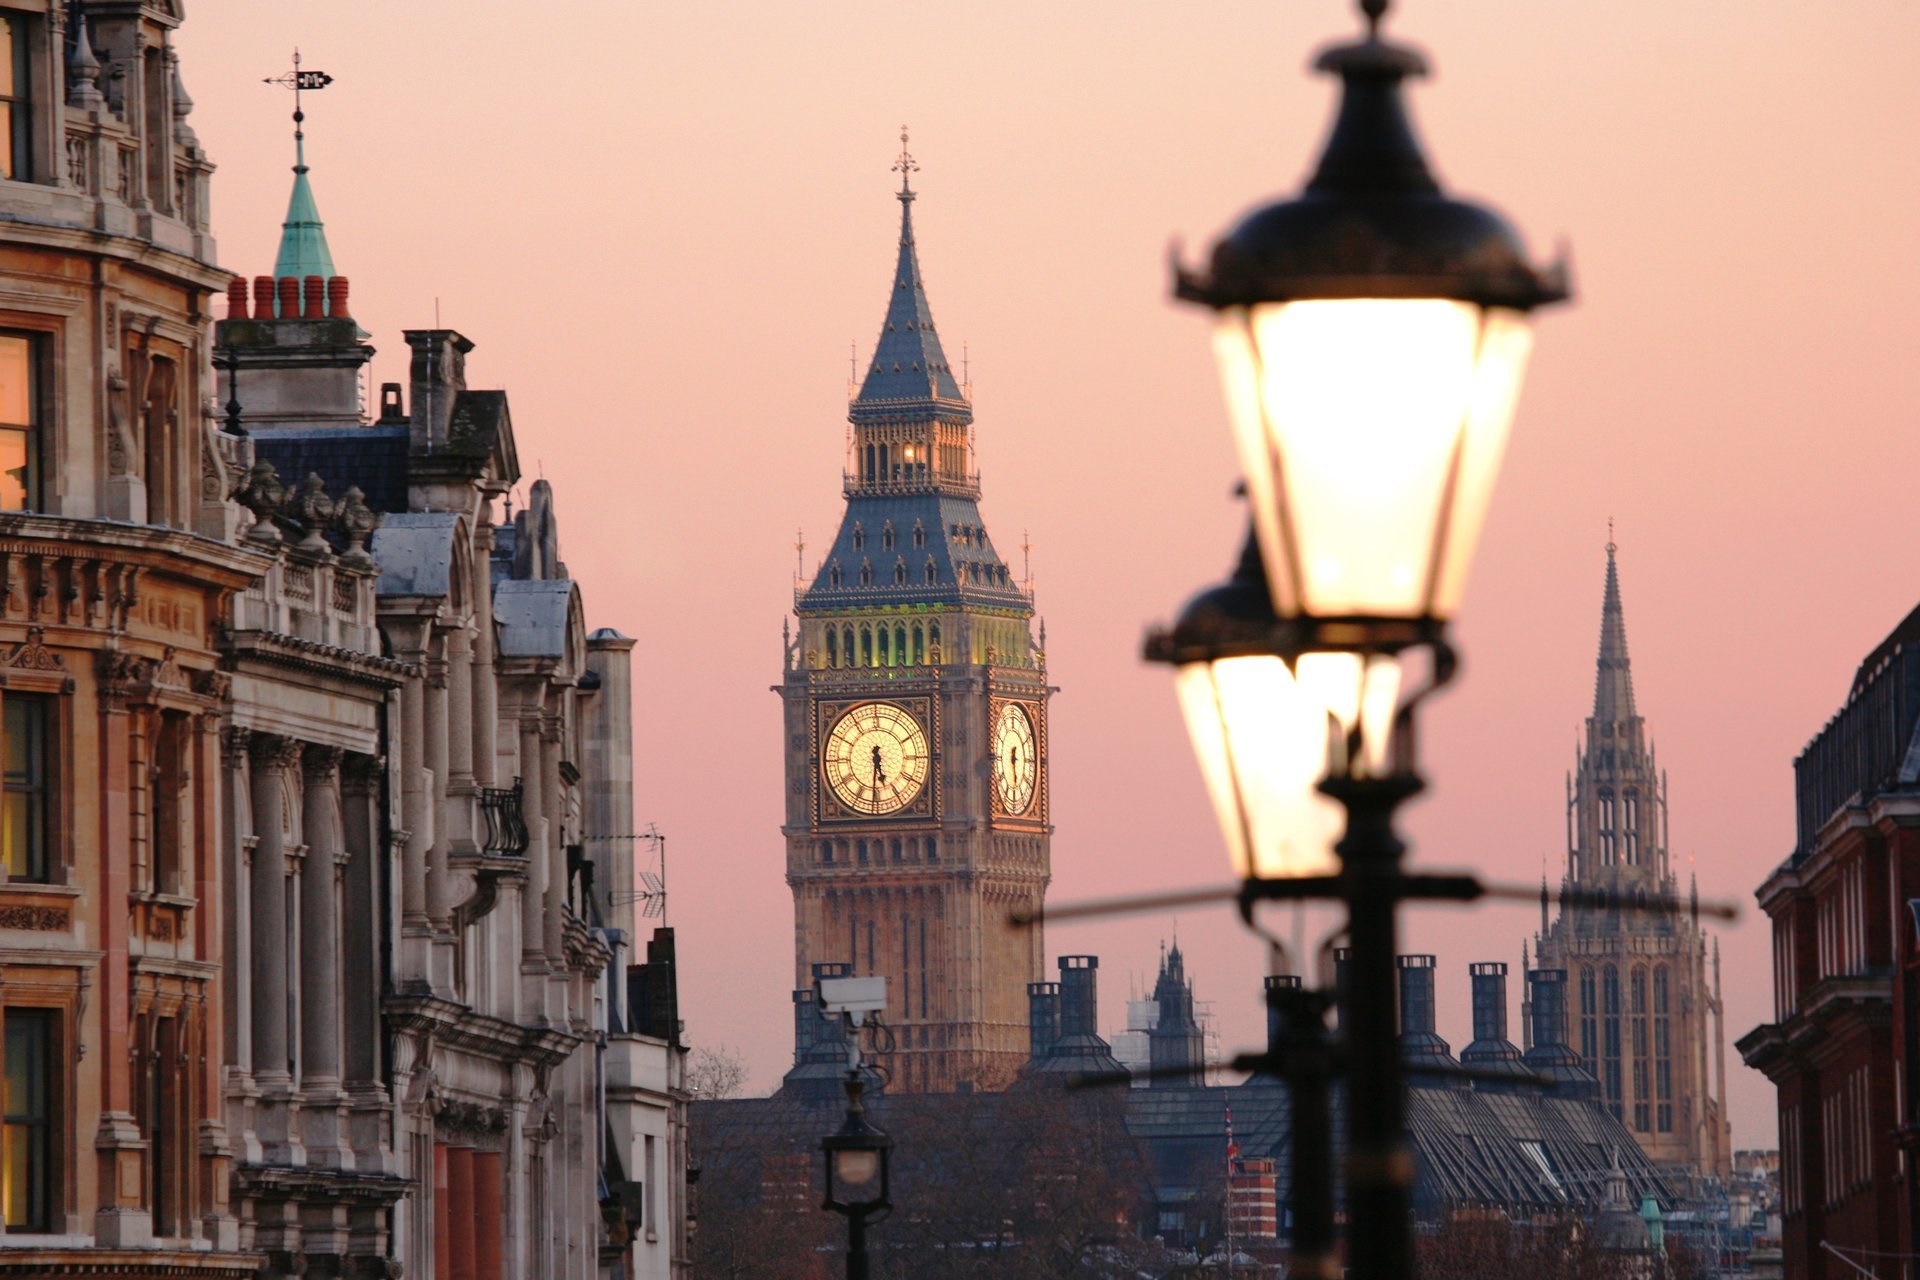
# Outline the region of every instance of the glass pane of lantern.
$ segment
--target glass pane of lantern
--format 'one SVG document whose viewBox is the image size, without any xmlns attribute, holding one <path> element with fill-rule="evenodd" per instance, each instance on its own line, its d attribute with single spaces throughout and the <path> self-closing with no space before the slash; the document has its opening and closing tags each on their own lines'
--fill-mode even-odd
<svg viewBox="0 0 1920 1280">
<path fill-rule="evenodd" d="M 1434 608 L 1435 557 L 1457 463 L 1478 461 L 1462 454 L 1469 422 L 1480 418 L 1480 442 L 1502 444 L 1519 363 L 1508 329 L 1486 352 L 1492 359 L 1482 376 L 1481 309 L 1471 304 L 1429 298 L 1316 300 L 1266 305 L 1224 315 L 1215 343 L 1278 612 L 1320 615 L 1422 616 Z M 1490 473 L 1467 494 L 1484 510 Z"/>
<path fill-rule="evenodd" d="M 1506 309 L 1489 309 L 1484 315 L 1450 527 L 1443 553 L 1433 612 L 1445 618 L 1457 608 L 1505 450 L 1532 343 L 1531 329 L 1524 313 Z"/>
<path fill-rule="evenodd" d="M 1401 667 L 1398 658 L 1384 655 L 1361 656 L 1347 653 L 1308 653 L 1297 660 L 1297 678 L 1309 699 L 1324 707 L 1339 727 L 1343 741 L 1358 727 L 1362 754 L 1356 774 L 1376 777 L 1386 771 L 1394 719 L 1401 685 Z M 1329 768 L 1346 768 L 1344 759 L 1329 762 Z"/>
<path fill-rule="evenodd" d="M 1280 878 L 1331 873 L 1338 867 L 1331 849 L 1344 824 L 1340 807 L 1314 789 L 1327 768 L 1328 710 L 1305 690 L 1277 657 L 1244 657 L 1184 665 L 1177 673 L 1176 688 L 1213 805 L 1236 868 L 1242 878 Z"/>
</svg>

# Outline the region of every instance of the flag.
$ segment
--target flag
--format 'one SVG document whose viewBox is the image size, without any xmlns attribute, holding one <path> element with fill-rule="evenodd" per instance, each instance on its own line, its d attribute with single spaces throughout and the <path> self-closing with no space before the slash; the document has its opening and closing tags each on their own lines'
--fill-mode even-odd
<svg viewBox="0 0 1920 1280">
<path fill-rule="evenodd" d="M 1225 1107 L 1226 1154 L 1229 1161 L 1236 1159 L 1239 1155 L 1239 1149 L 1234 1139 L 1231 1112 L 1230 1102 Z"/>
</svg>

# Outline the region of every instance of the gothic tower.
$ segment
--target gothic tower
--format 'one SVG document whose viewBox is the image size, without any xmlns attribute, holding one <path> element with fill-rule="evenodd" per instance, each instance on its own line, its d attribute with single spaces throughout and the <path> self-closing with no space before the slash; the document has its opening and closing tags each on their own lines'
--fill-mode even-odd
<svg viewBox="0 0 1920 1280">
<path fill-rule="evenodd" d="M 795 982 L 805 988 L 815 964 L 845 962 L 857 976 L 887 976 L 892 1088 L 915 1091 L 1003 1087 L 1028 1056 L 1026 985 L 1044 976 L 1041 930 L 1007 923 L 1012 907 L 1039 907 L 1050 875 L 1046 659 L 1031 633 L 1033 598 L 997 553 L 979 513 L 970 403 L 942 350 L 921 275 L 911 221 L 913 161 L 903 150 L 899 251 L 883 325 L 863 382 L 850 405 L 850 455 L 844 475 L 846 514 L 811 583 L 796 593 L 797 638 L 789 638 L 782 684 L 787 777 L 787 875 L 795 900 Z"/>
<path fill-rule="evenodd" d="M 1696 910 L 1681 909 L 1669 860 L 1667 786 L 1635 705 L 1614 547 L 1609 541 L 1593 710 L 1568 785 L 1568 853 L 1562 888 L 1584 895 L 1602 895 L 1603 903 L 1564 903 L 1551 924 L 1544 881 L 1536 964 L 1566 972 L 1570 1041 L 1599 1083 L 1604 1104 L 1631 1130 L 1650 1160 L 1714 1175 L 1730 1170 L 1730 1136 L 1724 1108 L 1724 1061 L 1717 976 L 1709 982 L 1707 947 Z"/>
</svg>

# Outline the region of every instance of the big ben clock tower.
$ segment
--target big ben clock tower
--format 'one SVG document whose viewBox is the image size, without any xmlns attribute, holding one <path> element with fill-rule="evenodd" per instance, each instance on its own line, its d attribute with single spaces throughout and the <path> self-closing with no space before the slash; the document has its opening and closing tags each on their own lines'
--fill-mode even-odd
<svg viewBox="0 0 1920 1280">
<path fill-rule="evenodd" d="M 1001 1089 L 1028 1055 L 1026 984 L 1043 978 L 1041 930 L 1007 923 L 1013 907 L 1039 907 L 1051 874 L 1045 655 L 1032 639 L 1033 599 L 997 553 L 978 509 L 971 406 L 943 353 L 921 277 L 911 221 L 913 161 L 902 150 L 900 249 L 882 331 L 851 410 L 851 453 L 844 476 L 845 516 L 810 585 L 797 593 L 798 638 L 790 645 L 781 686 L 785 737 L 787 876 L 795 901 L 796 988 L 808 988 L 815 964 L 848 964 L 856 975 L 885 975 L 894 1051 L 883 1061 L 895 1090 Z"/>
</svg>

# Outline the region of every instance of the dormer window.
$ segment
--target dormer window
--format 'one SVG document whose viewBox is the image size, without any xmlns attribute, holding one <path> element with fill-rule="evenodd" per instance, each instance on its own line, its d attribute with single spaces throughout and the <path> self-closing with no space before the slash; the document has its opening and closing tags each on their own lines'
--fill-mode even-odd
<svg viewBox="0 0 1920 1280">
<path fill-rule="evenodd" d="M 837 560 L 830 565 L 828 577 L 830 587 L 837 588 L 842 586 L 843 575 L 839 565 Z"/>
<path fill-rule="evenodd" d="M 926 562 L 924 569 L 925 579 L 928 584 L 936 583 L 938 579 L 938 569 L 936 561 L 930 556 Z"/>
<path fill-rule="evenodd" d="M 892 525 L 889 520 L 883 527 L 881 538 L 883 550 L 893 550 L 895 543 L 895 533 Z"/>
<path fill-rule="evenodd" d="M 16 181 L 29 181 L 33 178 L 31 161 L 32 139 L 31 81 L 27 19 L 20 15 L 0 16 L 0 178 Z"/>
<path fill-rule="evenodd" d="M 897 559 L 894 571 L 894 584 L 903 586 L 908 580 L 908 570 L 904 559 Z"/>
<path fill-rule="evenodd" d="M 860 550 L 864 549 L 865 536 L 863 527 L 857 522 L 852 533 L 852 547 L 856 550 Z"/>
<path fill-rule="evenodd" d="M 871 561 L 863 561 L 860 571 L 860 586 L 871 586 L 873 577 Z"/>
<path fill-rule="evenodd" d="M 914 548 L 919 549 L 924 548 L 926 537 L 925 529 L 921 522 L 916 520 L 912 536 Z"/>
</svg>

